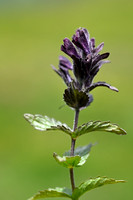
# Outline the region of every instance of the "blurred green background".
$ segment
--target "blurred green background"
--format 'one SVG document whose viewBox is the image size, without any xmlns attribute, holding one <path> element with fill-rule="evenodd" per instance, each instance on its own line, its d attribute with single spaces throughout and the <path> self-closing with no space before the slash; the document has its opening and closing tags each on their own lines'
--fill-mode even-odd
<svg viewBox="0 0 133 200">
<path fill-rule="evenodd" d="M 91 154 L 86 164 L 81 168 L 75 169 L 76 186 L 90 177 L 95 177 L 99 175 L 120 179 L 125 179 L 128 183 L 105 186 L 89 192 L 84 195 L 81 200 L 93 199 L 106 200 L 123 200 L 131 199 L 133 195 L 133 135 L 132 131 L 133 121 L 132 115 L 133 111 L 133 94 L 132 90 L 133 82 L 133 72 L 132 65 L 133 51 L 132 47 L 133 43 L 133 0 L 74 0 L 62 1 L 58 0 L 18 1 L 0 1 L 0 2 L 0 119 L 1 123 L 0 128 L 0 200 L 25 200 L 33 195 L 39 190 L 47 189 L 49 187 L 70 187 L 69 174 L 68 170 L 58 165 L 52 157 L 52 153 L 56 152 L 61 155 L 62 153 L 70 148 L 70 139 L 65 134 L 54 132 L 45 133 L 34 130 L 23 118 L 23 113 L 29 113 L 47 115 L 63 122 L 65 122 L 72 127 L 74 112 L 66 106 L 59 110 L 59 106 L 64 105 L 62 98 L 63 92 L 66 86 L 62 84 L 62 80 L 53 72 L 50 66 L 52 64 L 58 67 L 58 56 L 64 54 L 59 50 L 63 39 L 66 37 L 70 38 L 78 27 L 84 27 L 89 30 L 91 37 L 95 37 L 97 45 L 104 41 L 105 45 L 103 52 L 110 51 L 110 56 L 111 64 L 104 65 L 94 81 L 106 81 L 119 89 L 119 94 L 102 87 L 96 89 L 92 92 L 94 100 L 90 107 L 80 113 L 80 117 L 79 124 L 92 120 L 109 120 L 114 123 L 118 124 L 127 131 L 128 136 L 120 136 L 103 132 L 97 132 L 83 136 L 77 141 L 77 145 L 84 145 L 97 142 L 99 143 L 92 149 Z"/>
</svg>

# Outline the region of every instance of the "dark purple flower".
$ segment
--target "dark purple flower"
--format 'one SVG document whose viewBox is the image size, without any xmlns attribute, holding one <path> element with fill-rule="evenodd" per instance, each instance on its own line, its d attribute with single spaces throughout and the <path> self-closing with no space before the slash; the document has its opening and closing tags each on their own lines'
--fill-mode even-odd
<svg viewBox="0 0 133 200">
<path fill-rule="evenodd" d="M 79 59 L 80 58 L 75 47 L 72 43 L 68 38 L 66 38 L 62 41 L 64 41 L 64 45 L 61 46 L 61 50 L 73 59 Z"/>
<path fill-rule="evenodd" d="M 102 43 L 96 47 L 95 46 L 95 39 L 93 38 L 90 39 L 87 29 L 83 28 L 78 28 L 72 38 L 72 42 L 67 38 L 66 38 L 62 41 L 65 43 L 61 46 L 61 50 L 65 53 L 72 58 L 72 65 L 68 59 L 62 56 L 59 57 L 59 70 L 53 67 L 53 68 L 63 79 L 66 84 L 69 88 L 65 92 L 65 99 L 70 99 L 70 96 L 76 91 L 76 94 L 80 95 L 78 94 L 86 93 L 88 96 L 89 101 L 86 104 L 87 107 L 93 100 L 90 96 L 89 92 L 95 88 L 99 86 L 104 86 L 109 88 L 110 89 L 118 92 L 118 89 L 102 81 L 102 82 L 93 83 L 93 80 L 96 75 L 104 63 L 108 63 L 109 61 L 104 59 L 109 58 L 109 53 L 98 54 L 103 49 L 104 43 Z M 69 70 L 73 70 L 74 77 L 73 79 L 69 73 Z M 80 99 L 81 102 L 82 97 L 78 97 L 77 101 Z M 65 102 L 70 106 L 71 102 Z M 69 98 L 67 98 L 66 94 L 69 94 Z M 76 97 L 72 98 L 76 101 Z M 79 93 L 77 93 L 78 89 Z M 70 107 L 74 107 L 73 105 Z M 84 95 L 83 98 L 85 97 Z"/>
<path fill-rule="evenodd" d="M 72 41 L 78 48 L 82 49 L 85 55 L 88 55 L 90 53 L 89 38 L 89 34 L 87 30 L 83 28 L 84 29 L 77 29 L 76 33 L 74 36 L 73 34 Z"/>
<path fill-rule="evenodd" d="M 72 79 L 70 75 L 68 70 L 72 70 L 73 68 L 73 66 L 69 60 L 63 56 L 60 56 L 59 59 L 59 69 L 57 70 L 53 65 L 52 67 L 55 72 L 63 79 L 67 86 L 69 86 L 69 85 L 72 81 Z"/>
<path fill-rule="evenodd" d="M 68 70 L 72 70 L 73 69 L 73 65 L 72 64 L 67 58 L 63 56 L 59 56 L 59 67 L 65 70 L 65 69 Z"/>
</svg>

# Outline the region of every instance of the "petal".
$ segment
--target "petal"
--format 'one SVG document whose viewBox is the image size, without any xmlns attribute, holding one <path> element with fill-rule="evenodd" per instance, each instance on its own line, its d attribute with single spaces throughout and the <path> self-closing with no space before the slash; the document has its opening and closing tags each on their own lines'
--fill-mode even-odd
<svg viewBox="0 0 133 200">
<path fill-rule="evenodd" d="M 102 43 L 97 47 L 94 49 L 93 53 L 97 54 L 102 50 L 104 46 L 104 42 Z"/>
<path fill-rule="evenodd" d="M 62 65 L 64 69 L 65 67 L 68 71 L 68 69 L 71 70 L 73 69 L 73 67 L 71 63 L 67 58 L 63 56 L 59 56 L 59 67 L 62 67 Z"/>
<path fill-rule="evenodd" d="M 94 77 L 98 72 L 102 65 L 106 63 L 110 63 L 110 61 L 109 60 L 101 61 L 103 60 L 99 61 L 95 66 L 93 66 L 90 72 L 90 76 L 91 75 Z"/>
<path fill-rule="evenodd" d="M 106 63 L 110 63 L 110 61 L 109 60 L 105 60 L 105 61 L 102 60 L 100 61 L 94 66 L 93 67 L 91 71 L 93 71 L 97 68 L 100 69 L 102 65 Z"/>
<path fill-rule="evenodd" d="M 92 84 L 91 84 L 89 88 L 87 89 L 90 91 L 99 86 L 103 86 L 107 87 L 112 90 L 118 92 L 118 89 L 113 86 L 112 86 L 109 84 L 105 82 L 97 82 Z"/>
<path fill-rule="evenodd" d="M 91 49 L 94 49 L 95 47 L 95 38 L 91 38 L 90 42 L 91 46 Z"/>
<path fill-rule="evenodd" d="M 56 69 L 52 64 L 51 66 L 52 68 L 60 77 L 61 75 L 60 71 Z"/>
<path fill-rule="evenodd" d="M 110 53 L 105 53 L 100 55 L 99 54 L 96 58 L 95 60 L 94 58 L 93 65 L 94 65 L 100 61 L 100 60 L 105 59 L 108 57 L 109 57 Z"/>
<path fill-rule="evenodd" d="M 61 50 L 72 58 L 75 59 L 79 59 L 80 58 L 74 46 L 71 41 L 67 38 L 66 38 L 62 41 L 64 41 L 64 45 L 61 46 Z"/>
<path fill-rule="evenodd" d="M 83 30 L 86 37 L 86 40 L 89 41 L 89 39 L 90 37 L 88 32 L 87 29 L 83 28 L 82 30 Z M 88 44 L 89 44 L 90 43 L 88 43 Z"/>
<path fill-rule="evenodd" d="M 86 55 L 89 53 L 90 53 L 89 44 L 89 34 L 87 30 L 83 28 L 84 29 L 77 29 L 76 33 L 74 36 L 73 34 L 72 41 L 75 45 L 83 50 Z"/>
<path fill-rule="evenodd" d="M 69 86 L 69 85 L 72 81 L 72 79 L 68 71 L 69 70 L 64 69 L 66 70 L 62 69 L 60 69 L 58 70 L 52 65 L 53 70 L 62 78 L 67 86 Z"/>
</svg>

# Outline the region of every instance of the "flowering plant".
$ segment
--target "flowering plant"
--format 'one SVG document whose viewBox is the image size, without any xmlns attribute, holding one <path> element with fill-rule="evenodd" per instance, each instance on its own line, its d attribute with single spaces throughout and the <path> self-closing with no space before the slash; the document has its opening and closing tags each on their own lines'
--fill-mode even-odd
<svg viewBox="0 0 133 200">
<path fill-rule="evenodd" d="M 25 119 L 36 129 L 41 131 L 56 130 L 60 130 L 70 136 L 71 140 L 71 151 L 65 152 L 63 156 L 60 156 L 54 152 L 53 156 L 57 163 L 69 169 L 70 173 L 71 189 L 65 188 L 61 188 L 57 187 L 54 189 L 49 189 L 41 191 L 31 198 L 29 199 L 32 200 L 41 199 L 51 197 L 67 197 L 73 200 L 78 200 L 81 195 L 90 190 L 106 184 L 111 184 L 115 183 L 124 182 L 123 180 L 116 180 L 111 178 L 105 177 L 100 177 L 92 178 L 82 183 L 78 186 L 75 186 L 74 173 L 74 167 L 80 167 L 86 162 L 89 155 L 91 149 L 93 145 L 89 144 L 84 146 L 75 148 L 75 144 L 78 137 L 93 131 L 102 131 L 111 132 L 120 135 L 125 135 L 126 131 L 121 128 L 116 124 L 114 124 L 109 121 L 90 121 L 80 126 L 78 124 L 79 112 L 89 106 L 93 102 L 93 97 L 90 93 L 93 89 L 100 86 L 104 86 L 114 91 L 118 92 L 118 89 L 105 82 L 101 81 L 94 83 L 93 80 L 96 75 L 104 63 L 108 63 L 109 61 L 104 59 L 109 58 L 109 53 L 105 53 L 101 54 L 99 52 L 103 49 L 104 43 L 101 43 L 99 46 L 95 47 L 95 39 L 93 38 L 90 39 L 88 31 L 84 28 L 76 29 L 76 33 L 72 36 L 72 42 L 67 38 L 63 39 L 64 43 L 61 47 L 61 50 L 65 53 L 72 59 L 72 63 L 64 56 L 59 56 L 59 69 L 57 69 L 53 66 L 53 70 L 62 78 L 65 83 L 67 87 L 64 92 L 63 97 L 65 103 L 75 111 L 75 115 L 74 120 L 73 129 L 62 123 L 52 118 L 48 118 L 47 116 L 27 114 L 24 115 Z M 73 78 L 70 74 L 69 71 L 73 71 Z"/>
</svg>

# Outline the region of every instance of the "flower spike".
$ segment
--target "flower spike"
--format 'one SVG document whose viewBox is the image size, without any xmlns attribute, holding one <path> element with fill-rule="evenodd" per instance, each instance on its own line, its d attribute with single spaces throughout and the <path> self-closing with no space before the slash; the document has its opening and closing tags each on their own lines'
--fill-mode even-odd
<svg viewBox="0 0 133 200">
<path fill-rule="evenodd" d="M 118 89 L 109 85 L 108 83 L 102 82 L 93 83 L 93 80 L 95 76 L 96 76 L 102 65 L 109 62 L 109 61 L 105 59 L 108 58 L 110 54 L 109 52 L 101 54 L 100 53 L 104 46 L 103 42 L 96 47 L 95 46 L 95 38 L 90 38 L 88 31 L 84 28 L 78 28 L 72 38 L 72 42 L 67 38 L 66 38 L 62 41 L 65 43 L 61 46 L 61 50 L 66 54 L 72 59 L 72 63 L 66 58 L 64 56 L 60 56 L 59 59 L 59 67 L 58 71 L 57 69 L 53 67 L 54 71 L 63 79 L 68 88 L 65 92 L 64 96 L 67 104 L 71 107 L 75 107 L 75 104 L 68 103 L 68 99 L 67 95 L 73 99 L 71 96 L 74 92 L 72 86 L 73 85 L 77 95 L 74 98 L 75 98 L 76 106 L 78 105 L 79 105 L 79 109 L 85 106 L 81 106 L 81 102 L 77 102 L 81 100 L 78 95 L 82 93 L 85 93 L 84 98 L 86 95 L 86 102 L 84 105 L 88 106 L 93 99 L 89 92 L 95 88 L 99 86 L 103 86 L 107 87 L 112 90 L 118 92 Z M 72 78 L 69 73 L 70 69 L 73 73 L 74 77 Z M 87 99 L 92 99 L 88 101 L 90 103 L 87 103 Z"/>
</svg>

